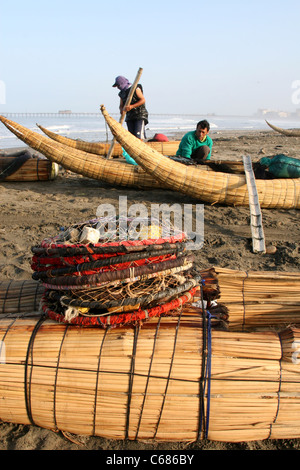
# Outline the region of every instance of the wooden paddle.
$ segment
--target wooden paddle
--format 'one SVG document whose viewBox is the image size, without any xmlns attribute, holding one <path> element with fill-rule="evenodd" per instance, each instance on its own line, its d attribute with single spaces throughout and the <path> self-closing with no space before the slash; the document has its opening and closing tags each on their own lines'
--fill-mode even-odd
<svg viewBox="0 0 300 470">
<path fill-rule="evenodd" d="M 144 69 L 140 68 L 139 69 L 134 82 L 132 86 L 131 85 L 131 89 L 124 106 L 123 109 L 125 109 L 131 102 L 132 98 L 137 86 L 141 76 L 143 70 Z M 110 147 L 107 155 L 107 159 L 110 159 L 112 155 L 114 147 L 116 141 L 115 137 L 114 137 Z M 127 112 L 123 111 L 120 118 L 119 122 L 122 124 L 124 120 L 126 113 Z"/>
</svg>

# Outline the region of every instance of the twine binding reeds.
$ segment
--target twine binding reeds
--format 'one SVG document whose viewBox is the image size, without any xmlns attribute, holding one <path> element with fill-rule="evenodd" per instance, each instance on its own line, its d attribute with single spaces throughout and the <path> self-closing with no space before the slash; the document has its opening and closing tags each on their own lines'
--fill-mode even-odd
<svg viewBox="0 0 300 470">
<path fill-rule="evenodd" d="M 41 297 L 45 290 L 43 286 L 35 281 L 31 280 L 10 280 L 6 281 L 0 281 L 0 314 L 8 313 L 29 312 L 37 311 Z"/>
</svg>

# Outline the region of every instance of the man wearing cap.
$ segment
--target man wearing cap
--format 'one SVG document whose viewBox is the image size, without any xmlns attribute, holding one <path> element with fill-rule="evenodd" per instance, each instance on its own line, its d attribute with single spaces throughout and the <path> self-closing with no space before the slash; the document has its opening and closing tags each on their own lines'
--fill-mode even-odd
<svg viewBox="0 0 300 470">
<path fill-rule="evenodd" d="M 210 160 L 213 143 L 212 139 L 208 135 L 210 129 L 210 125 L 207 120 L 203 120 L 198 122 L 197 126 L 195 131 L 189 132 L 183 136 L 176 154 L 178 156 L 191 159 L 198 163 L 201 163 L 206 160 L 206 161 Z"/>
<path fill-rule="evenodd" d="M 130 104 L 125 107 L 126 101 L 131 89 L 131 84 L 128 79 L 122 76 L 117 76 L 113 85 L 113 87 L 117 87 L 120 91 L 118 95 L 120 98 L 120 113 L 126 112 L 125 121 L 127 125 L 128 131 L 135 136 L 140 139 L 146 139 L 145 126 L 148 122 L 148 114 L 147 110 L 145 106 L 145 98 L 143 94 L 143 89 L 141 84 L 137 85 Z"/>
</svg>

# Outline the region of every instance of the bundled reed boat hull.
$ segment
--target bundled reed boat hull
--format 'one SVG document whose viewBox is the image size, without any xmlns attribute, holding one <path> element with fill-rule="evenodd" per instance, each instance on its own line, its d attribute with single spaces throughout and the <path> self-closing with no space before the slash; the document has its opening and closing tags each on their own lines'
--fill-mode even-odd
<svg viewBox="0 0 300 470">
<path fill-rule="evenodd" d="M 211 359 L 209 376 L 204 381 L 201 371 L 205 355 L 202 354 L 203 332 L 200 310 L 186 307 L 183 313 L 154 320 L 140 327 L 105 330 L 64 325 L 40 316 L 0 318 L 1 348 L 0 375 L 0 419 L 5 422 L 36 425 L 44 428 L 113 439 L 127 439 L 165 441 L 193 441 L 204 438 L 227 442 L 238 442 L 271 438 L 300 438 L 299 364 L 292 363 L 293 343 L 300 338 L 298 330 L 289 330 L 280 335 L 271 331 L 260 333 L 236 333 L 211 330 L 211 350 L 206 357 Z"/>
<path fill-rule="evenodd" d="M 173 161 L 150 149 L 141 141 L 127 131 L 108 114 L 103 105 L 101 110 L 112 133 L 122 146 L 138 164 L 163 186 L 188 195 L 209 203 L 217 203 L 238 206 L 249 206 L 249 197 L 245 175 L 231 174 L 211 171 L 205 172 L 199 168 L 191 167 Z M 296 178 L 287 179 L 257 180 L 256 185 L 261 208 L 280 208 L 285 209 L 300 208 L 300 180 Z"/>
<path fill-rule="evenodd" d="M 49 137 L 54 140 L 70 147 L 89 153 L 105 156 L 107 155 L 110 148 L 111 144 L 107 143 L 95 142 L 88 142 L 69 138 L 50 131 L 42 126 L 37 124 L 40 129 Z M 178 149 L 180 141 L 171 141 L 167 142 L 145 142 L 149 147 L 154 149 L 164 155 L 175 155 Z M 112 156 L 117 157 L 122 156 L 122 148 L 120 144 L 116 143 L 113 149 Z"/>
<path fill-rule="evenodd" d="M 47 136 L 56 141 L 73 148 L 81 150 L 86 152 L 104 156 L 107 155 L 110 148 L 110 144 L 102 143 L 93 143 L 71 139 L 48 130 L 39 124 L 38 126 Z M 207 162 L 207 165 L 202 165 L 201 169 L 211 171 L 210 165 L 218 171 L 222 171 L 220 167 L 226 167 L 227 171 L 234 173 L 244 173 L 243 161 L 224 161 L 220 160 L 220 161 Z M 176 155 L 180 141 L 171 141 L 169 142 L 145 142 L 148 146 L 165 155 L 171 157 Z M 121 157 L 123 156 L 121 144 L 115 143 L 113 150 L 112 156 L 117 157 Z"/>
<path fill-rule="evenodd" d="M 265 122 L 275 131 L 286 136 L 293 137 L 299 137 L 300 135 L 300 129 L 283 129 L 279 127 L 273 125 L 267 121 Z"/>
<path fill-rule="evenodd" d="M 30 147 L 36 150 L 45 156 L 51 161 L 56 163 L 78 174 L 108 183 L 112 185 L 145 189 L 157 188 L 161 186 L 157 181 L 140 168 L 126 163 L 108 160 L 102 157 L 75 149 L 54 141 L 12 121 L 0 115 L 0 120 L 9 130 Z"/>
<path fill-rule="evenodd" d="M 27 152 L 19 152 L 14 155 L 0 155 L 0 181 L 11 181 L 15 182 L 22 181 L 43 181 L 54 180 L 58 174 L 58 165 L 46 159 L 34 158 Z"/>
</svg>

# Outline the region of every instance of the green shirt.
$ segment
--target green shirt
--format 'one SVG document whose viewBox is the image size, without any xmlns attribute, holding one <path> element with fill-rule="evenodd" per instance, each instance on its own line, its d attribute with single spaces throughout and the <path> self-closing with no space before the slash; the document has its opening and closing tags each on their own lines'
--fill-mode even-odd
<svg viewBox="0 0 300 470">
<path fill-rule="evenodd" d="M 200 142 L 196 135 L 195 131 L 191 131 L 184 135 L 181 141 L 178 149 L 176 153 L 177 156 L 181 156 L 187 158 L 191 158 L 192 153 L 199 147 L 205 145 L 209 147 L 210 151 L 206 160 L 210 160 L 213 143 L 212 139 L 207 135 L 204 141 Z"/>
</svg>

